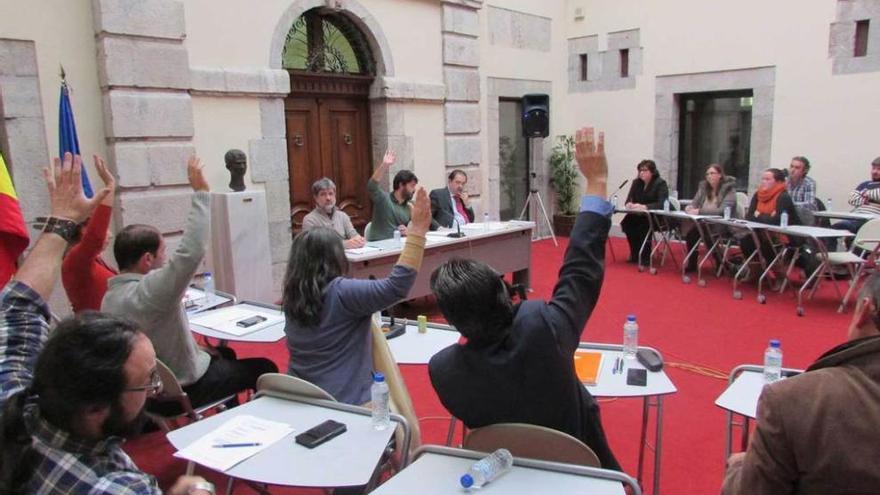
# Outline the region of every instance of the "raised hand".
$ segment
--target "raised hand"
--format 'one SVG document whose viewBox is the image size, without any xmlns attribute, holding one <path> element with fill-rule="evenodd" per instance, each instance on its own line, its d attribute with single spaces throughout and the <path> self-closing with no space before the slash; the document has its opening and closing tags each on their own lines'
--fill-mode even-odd
<svg viewBox="0 0 880 495">
<path fill-rule="evenodd" d="M 187 169 L 189 182 L 194 191 L 198 192 L 201 191 L 209 191 L 210 189 L 207 181 L 204 176 L 203 170 L 204 166 L 198 157 L 193 156 L 188 160 Z"/>
<path fill-rule="evenodd" d="M 393 165 L 396 160 L 396 153 L 391 150 L 386 150 L 383 158 L 382 165 L 386 167 Z"/>
<path fill-rule="evenodd" d="M 99 191 L 90 199 L 84 195 L 82 187 L 82 161 L 79 155 L 74 156 L 70 153 L 65 153 L 63 161 L 57 158 L 54 159 L 52 169 L 44 168 L 43 172 L 47 185 L 51 205 L 50 210 L 51 216 L 69 219 L 80 223 L 89 217 L 98 204 L 102 201 L 111 193 L 111 188 L 105 187 Z"/>
<path fill-rule="evenodd" d="M 395 152 L 389 149 L 385 153 L 382 161 L 376 168 L 371 178 L 373 181 L 380 182 L 391 165 L 393 165 L 396 159 L 396 155 Z"/>
<path fill-rule="evenodd" d="M 604 133 L 600 131 L 598 135 L 598 145 L 594 141 L 594 128 L 586 127 L 577 131 L 575 145 L 576 150 L 575 157 L 581 172 L 587 180 L 587 194 L 596 195 L 604 197 L 607 193 L 607 184 L 608 167 L 604 144 Z"/>
<path fill-rule="evenodd" d="M 106 166 L 105 163 L 101 157 L 97 155 L 93 155 L 94 165 L 100 177 L 104 184 L 104 188 L 109 191 L 101 203 L 107 206 L 113 206 L 114 198 L 113 192 L 115 191 L 115 179 L 113 175 Z"/>
<path fill-rule="evenodd" d="M 411 209 L 411 221 L 407 230 L 407 234 L 419 235 L 424 236 L 430 228 L 431 220 L 431 209 L 430 202 L 427 191 L 422 187 L 418 187 L 415 194 L 415 200 Z"/>
</svg>

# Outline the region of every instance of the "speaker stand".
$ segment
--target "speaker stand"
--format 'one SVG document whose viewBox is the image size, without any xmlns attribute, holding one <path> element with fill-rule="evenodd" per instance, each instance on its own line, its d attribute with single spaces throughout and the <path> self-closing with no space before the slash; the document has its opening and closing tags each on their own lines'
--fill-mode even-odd
<svg viewBox="0 0 880 495">
<path fill-rule="evenodd" d="M 525 214 L 535 201 L 535 217 L 536 228 L 534 232 L 537 236 L 539 229 L 541 219 L 544 220 L 551 235 L 554 245 L 558 247 L 558 243 L 555 234 L 551 220 L 547 213 L 540 193 L 535 183 L 537 180 L 536 168 L 538 163 L 543 159 L 541 147 L 537 146 L 536 142 L 544 138 L 532 137 L 529 140 L 529 181 L 530 191 L 520 215 L 520 220 L 525 219 Z M 541 216 L 537 215 L 540 211 Z"/>
</svg>

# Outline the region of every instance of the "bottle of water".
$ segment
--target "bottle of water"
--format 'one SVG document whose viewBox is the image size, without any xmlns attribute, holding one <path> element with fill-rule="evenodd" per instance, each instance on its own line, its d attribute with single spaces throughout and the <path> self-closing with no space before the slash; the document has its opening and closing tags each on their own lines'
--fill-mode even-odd
<svg viewBox="0 0 880 495">
<path fill-rule="evenodd" d="M 390 427 L 389 389 L 382 373 L 376 372 L 373 378 L 373 383 L 371 387 L 372 423 L 373 428 L 377 430 L 384 430 Z"/>
<path fill-rule="evenodd" d="M 669 212 L 670 210 L 670 202 L 668 198 L 664 200 L 663 207 L 664 212 Z"/>
<path fill-rule="evenodd" d="M 498 478 L 510 470 L 513 464 L 513 456 L 507 449 L 501 448 L 473 464 L 470 468 L 467 474 L 463 475 L 460 480 L 461 485 L 466 489 L 475 488 L 480 488 L 486 484 Z"/>
<path fill-rule="evenodd" d="M 612 205 L 615 211 L 616 210 L 618 209 L 619 199 L 619 198 L 618 194 L 614 194 L 612 197 Z"/>
<path fill-rule="evenodd" d="M 483 215 L 484 230 L 489 232 L 490 228 L 490 217 L 488 212 L 484 212 Z"/>
<path fill-rule="evenodd" d="M 831 197 L 828 197 L 826 201 L 825 208 L 826 206 L 826 211 L 832 211 L 832 201 Z"/>
<path fill-rule="evenodd" d="M 764 357 L 764 380 L 765 384 L 769 384 L 779 380 L 781 378 L 781 374 L 783 354 L 781 349 L 779 340 L 773 339 L 769 343 L 769 347 L 765 350 Z"/>
<path fill-rule="evenodd" d="M 399 245 L 402 243 L 401 234 L 400 230 L 396 228 L 393 232 L 393 240 L 394 238 L 395 245 Z"/>
<path fill-rule="evenodd" d="M 211 272 L 206 272 L 203 276 L 203 289 L 205 293 L 205 304 L 210 304 L 215 300 L 215 296 L 216 292 L 215 283 Z"/>
<path fill-rule="evenodd" d="M 723 219 L 726 220 L 730 220 L 731 216 L 731 207 L 729 206 L 725 206 L 723 212 Z"/>
<path fill-rule="evenodd" d="M 628 315 L 624 327 L 624 338 L 623 349 L 624 357 L 630 359 L 634 359 L 636 355 L 638 344 L 638 335 L 639 329 L 635 315 Z"/>
<path fill-rule="evenodd" d="M 789 218 L 787 212 L 783 211 L 780 216 L 780 226 L 784 228 L 788 227 L 788 222 Z"/>
</svg>

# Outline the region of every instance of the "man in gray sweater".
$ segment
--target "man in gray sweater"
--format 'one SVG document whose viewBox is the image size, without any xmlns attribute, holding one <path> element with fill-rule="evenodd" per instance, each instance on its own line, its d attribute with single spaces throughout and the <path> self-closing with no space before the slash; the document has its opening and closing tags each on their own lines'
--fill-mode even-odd
<svg viewBox="0 0 880 495">
<path fill-rule="evenodd" d="M 182 300 L 186 290 L 204 255 L 210 224 L 210 192 L 198 158 L 192 157 L 188 164 L 189 182 L 194 191 L 191 208 L 183 236 L 175 252 L 166 260 L 166 245 L 161 233 L 154 227 L 146 225 L 128 225 L 117 235 L 114 245 L 114 254 L 121 273 L 108 281 L 108 289 L 102 302 L 102 311 L 128 318 L 136 322 L 152 342 L 159 359 L 171 369 L 195 407 L 246 389 L 253 389 L 259 376 L 264 373 L 276 372 L 277 368 L 271 361 L 261 358 L 237 360 L 234 351 L 228 348 L 212 349 L 213 356 L 198 346 L 191 332 Z"/>
</svg>

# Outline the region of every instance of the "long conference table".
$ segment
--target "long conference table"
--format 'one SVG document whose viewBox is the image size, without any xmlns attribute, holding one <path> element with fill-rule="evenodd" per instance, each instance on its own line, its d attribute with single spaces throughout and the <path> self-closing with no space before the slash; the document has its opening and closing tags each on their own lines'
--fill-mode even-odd
<svg viewBox="0 0 880 495">
<path fill-rule="evenodd" d="M 461 227 L 462 238 L 447 237 L 453 229 L 443 229 L 428 233 L 423 262 L 408 298 L 416 298 L 430 295 L 430 277 L 435 268 L 455 257 L 475 259 L 486 263 L 500 273 L 513 273 L 513 283 L 529 287 L 532 232 L 536 223 L 524 221 L 509 221 L 505 222 L 473 223 Z M 353 278 L 383 278 L 389 275 L 402 250 L 405 239 L 398 242 L 393 239 L 368 242 L 364 248 L 345 251 L 350 264 L 349 275 Z"/>
</svg>

